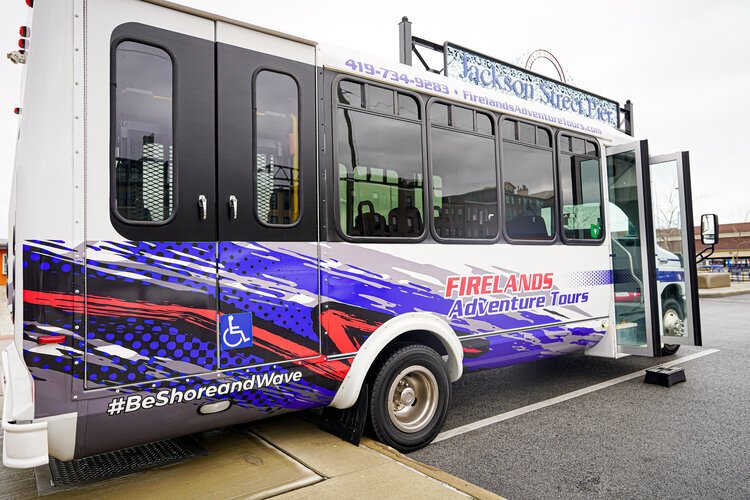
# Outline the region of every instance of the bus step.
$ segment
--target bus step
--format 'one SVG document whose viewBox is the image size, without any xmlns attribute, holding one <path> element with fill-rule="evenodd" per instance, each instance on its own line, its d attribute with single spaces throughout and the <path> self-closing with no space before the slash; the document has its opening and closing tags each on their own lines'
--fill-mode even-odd
<svg viewBox="0 0 750 500">
<path fill-rule="evenodd" d="M 127 448 L 85 458 L 63 461 L 50 456 L 48 466 L 36 467 L 37 490 L 40 495 L 49 494 L 72 489 L 82 486 L 150 469 L 178 463 L 199 456 L 206 455 L 207 451 L 190 436 L 154 442 L 139 446 Z"/>
<path fill-rule="evenodd" d="M 670 387 L 675 384 L 687 381 L 683 367 L 666 367 L 658 366 L 647 369 L 644 381 L 646 383 L 655 384 L 667 387 Z"/>
</svg>

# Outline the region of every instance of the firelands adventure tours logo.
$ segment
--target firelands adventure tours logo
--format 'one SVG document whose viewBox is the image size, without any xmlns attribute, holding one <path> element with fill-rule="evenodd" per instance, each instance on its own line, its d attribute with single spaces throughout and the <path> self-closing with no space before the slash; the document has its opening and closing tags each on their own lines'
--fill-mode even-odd
<svg viewBox="0 0 750 500">
<path fill-rule="evenodd" d="M 588 302 L 589 292 L 568 293 L 552 290 L 555 273 L 511 273 L 507 277 L 496 274 L 489 274 L 466 276 L 449 276 L 446 281 L 444 298 L 455 298 L 448 314 L 450 319 L 479 317 L 501 313 L 544 308 L 548 306 L 562 306 Z M 492 298 L 493 295 L 510 295 L 510 298 Z"/>
</svg>

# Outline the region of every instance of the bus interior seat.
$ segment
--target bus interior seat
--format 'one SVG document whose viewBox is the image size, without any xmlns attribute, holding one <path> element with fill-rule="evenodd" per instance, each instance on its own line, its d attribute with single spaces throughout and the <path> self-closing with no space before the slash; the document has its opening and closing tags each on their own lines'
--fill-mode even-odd
<svg viewBox="0 0 750 500">
<path fill-rule="evenodd" d="M 399 206 L 391 210 L 388 215 L 388 227 L 391 234 L 395 236 L 409 237 L 422 235 L 423 229 L 423 223 L 419 209 L 411 205 L 411 198 L 407 197 L 407 206 Z"/>
<path fill-rule="evenodd" d="M 507 223 L 507 230 L 510 236 L 514 238 L 547 238 L 549 237 L 543 217 L 540 215 L 528 215 L 520 214 Z"/>
<path fill-rule="evenodd" d="M 387 236 L 387 227 L 385 219 L 381 214 L 375 211 L 372 201 L 365 200 L 358 203 L 358 214 L 355 220 L 353 231 L 353 235 L 358 236 Z M 367 207 L 367 211 L 363 210 Z"/>
</svg>

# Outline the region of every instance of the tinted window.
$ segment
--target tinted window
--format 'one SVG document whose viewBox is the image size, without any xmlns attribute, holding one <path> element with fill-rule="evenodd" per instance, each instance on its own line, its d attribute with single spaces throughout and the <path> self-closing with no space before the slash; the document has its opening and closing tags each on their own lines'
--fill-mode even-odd
<svg viewBox="0 0 750 500">
<path fill-rule="evenodd" d="M 394 92 L 390 90 L 368 85 L 368 94 L 367 99 L 369 108 L 375 111 L 382 112 L 380 113 L 394 114 Z"/>
<path fill-rule="evenodd" d="M 552 239 L 555 231 L 554 218 L 555 192 L 553 170 L 553 151 L 504 141 L 502 153 L 502 173 L 504 193 L 506 231 L 509 237 L 519 239 Z"/>
<path fill-rule="evenodd" d="M 516 122 L 509 120 L 504 120 L 502 123 L 502 137 L 506 139 L 517 140 L 516 127 Z"/>
<path fill-rule="evenodd" d="M 418 119 L 419 115 L 418 106 L 416 101 L 413 97 L 401 94 L 398 94 L 399 110 L 399 115 L 403 117 L 414 119 Z"/>
<path fill-rule="evenodd" d="M 463 108 L 456 106 L 452 106 L 452 118 L 451 125 L 454 127 L 470 131 L 474 129 L 473 120 L 473 113 L 470 109 Z"/>
<path fill-rule="evenodd" d="M 490 135 L 493 133 L 492 122 L 490 118 L 486 115 L 477 112 L 477 132 Z"/>
<path fill-rule="evenodd" d="M 256 198 L 256 214 L 260 221 L 269 224 L 290 224 L 298 221 L 300 210 L 299 149 L 299 132 L 298 127 L 299 113 L 298 90 L 296 81 L 289 75 L 268 71 L 263 71 L 257 74 L 255 81 L 255 96 L 256 118 L 255 136 Z"/>
<path fill-rule="evenodd" d="M 532 144 L 536 143 L 536 130 L 535 126 L 527 123 L 519 122 L 518 125 L 519 135 L 518 140 L 527 143 Z"/>
<path fill-rule="evenodd" d="M 563 231 L 565 238 L 569 240 L 601 240 L 603 236 L 602 226 L 603 214 L 601 195 L 601 179 L 599 158 L 562 152 L 560 156 L 559 179 L 561 191 L 561 208 Z M 561 136 L 561 143 L 567 143 L 571 139 L 575 147 L 584 143 L 582 139 L 571 137 Z M 586 146 L 593 149 L 593 154 L 597 153 L 596 145 L 589 141 L 585 141 Z"/>
<path fill-rule="evenodd" d="M 417 237 L 423 233 L 423 193 L 421 127 L 419 123 L 340 108 L 337 113 L 339 180 L 339 214 L 341 231 L 350 236 L 381 237 Z"/>
<path fill-rule="evenodd" d="M 432 123 L 438 124 L 449 125 L 448 114 L 448 106 L 440 103 L 435 103 L 430 106 L 430 119 Z"/>
<path fill-rule="evenodd" d="M 358 107 L 362 107 L 362 85 L 358 83 L 347 81 L 342 81 L 338 88 L 338 98 L 341 103 Z"/>
<path fill-rule="evenodd" d="M 125 220 L 143 222 L 163 222 L 170 218 L 174 209 L 174 178 L 175 174 L 173 136 L 173 71 L 171 57 L 163 49 L 139 43 L 127 41 L 119 44 L 116 51 L 115 124 L 115 203 L 117 211 Z"/>
<path fill-rule="evenodd" d="M 435 206 L 434 219 L 436 232 L 441 238 L 493 239 L 498 233 L 497 178 L 495 163 L 495 143 L 493 139 L 432 127 L 431 132 L 431 159 L 433 179 L 433 201 Z"/>
</svg>

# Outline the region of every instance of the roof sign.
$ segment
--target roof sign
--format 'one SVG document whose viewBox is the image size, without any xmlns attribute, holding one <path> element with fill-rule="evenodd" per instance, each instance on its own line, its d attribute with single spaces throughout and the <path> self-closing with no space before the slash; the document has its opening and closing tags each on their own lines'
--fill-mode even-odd
<svg viewBox="0 0 750 500">
<path fill-rule="evenodd" d="M 449 43 L 445 43 L 445 72 L 446 76 L 529 101 L 536 102 L 560 110 L 581 115 L 606 124 L 618 129 L 619 103 L 559 82 L 547 79 L 537 74 L 473 52 Z"/>
</svg>

